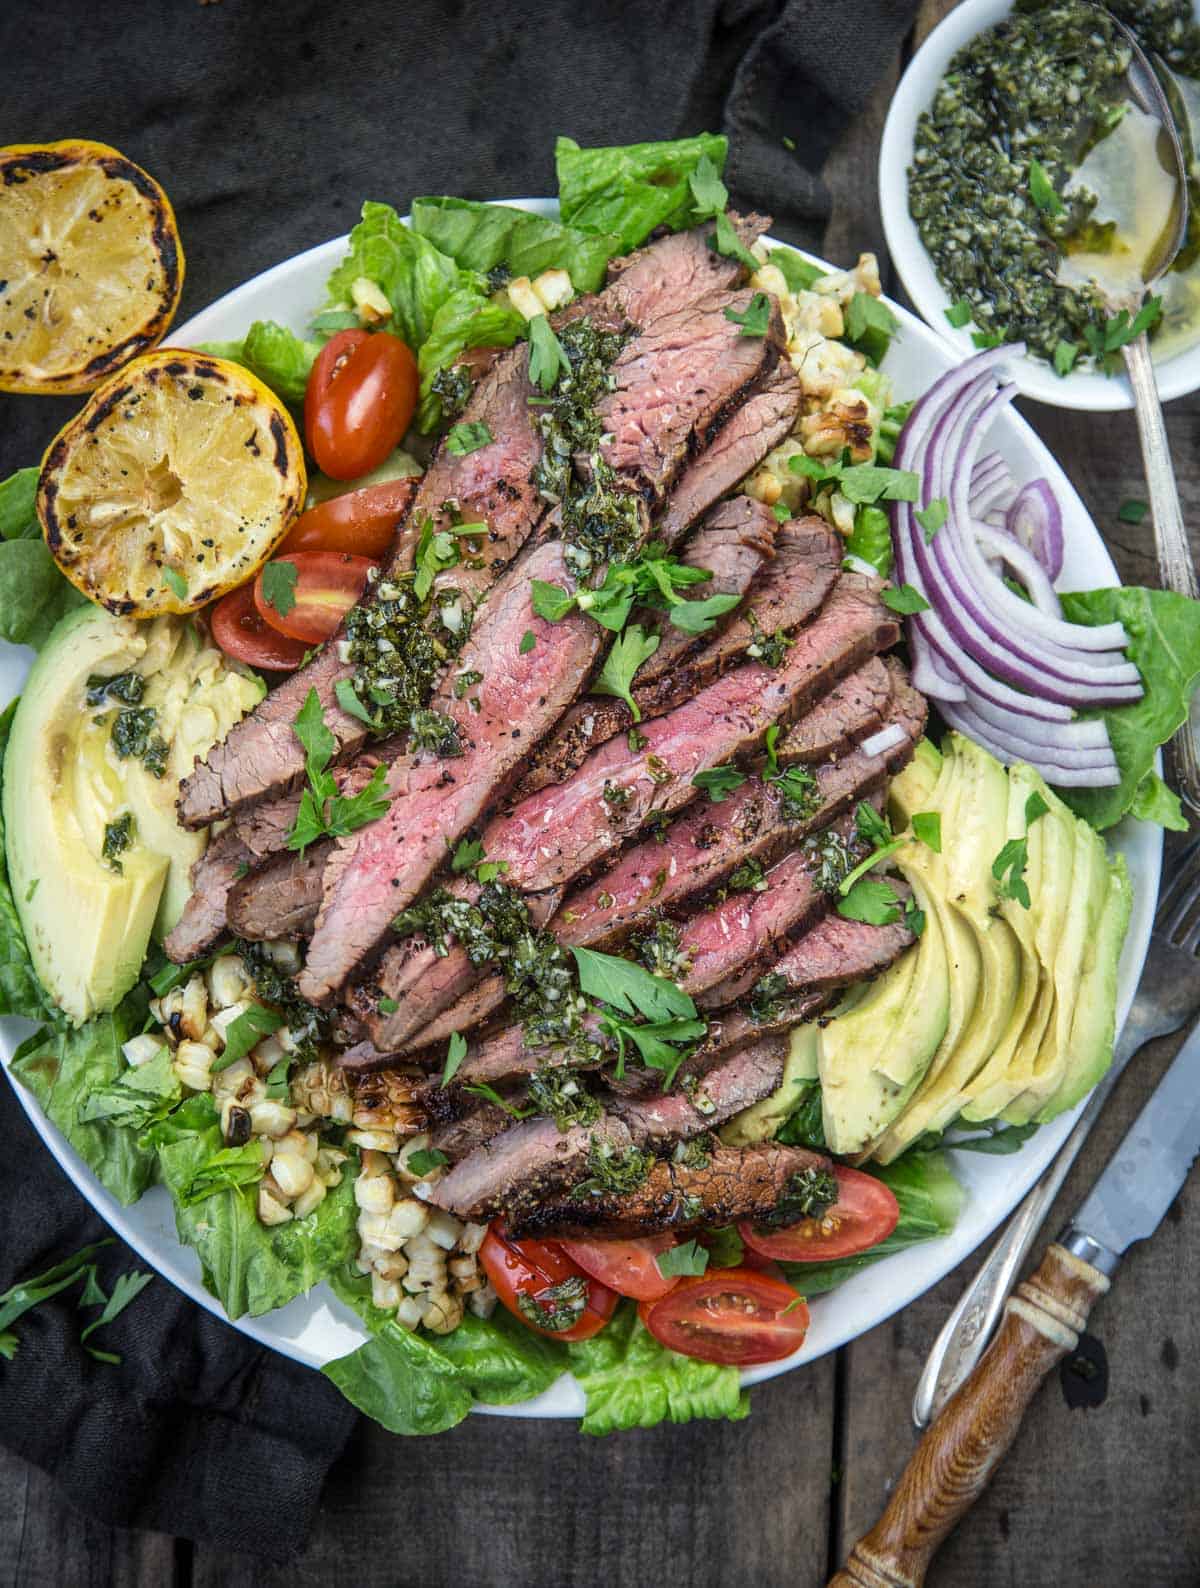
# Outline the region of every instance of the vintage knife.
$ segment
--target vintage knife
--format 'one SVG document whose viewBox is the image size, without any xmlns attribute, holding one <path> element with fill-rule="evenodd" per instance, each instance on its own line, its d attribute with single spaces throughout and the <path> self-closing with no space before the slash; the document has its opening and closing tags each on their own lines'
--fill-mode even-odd
<svg viewBox="0 0 1200 1588">
<path fill-rule="evenodd" d="M 1003 1322 L 992 1345 L 917 1446 L 879 1523 L 855 1546 L 845 1567 L 831 1580 L 830 1588 L 918 1588 L 939 1545 L 979 1496 L 1016 1435 L 1025 1410 L 1050 1369 L 1075 1348 L 1093 1305 L 1105 1294 L 1127 1248 L 1153 1234 L 1183 1184 L 1200 1147 L 1200 1025 L 1191 1034 L 1059 1241 L 1049 1246 L 1037 1270 L 1007 1301 Z"/>
</svg>

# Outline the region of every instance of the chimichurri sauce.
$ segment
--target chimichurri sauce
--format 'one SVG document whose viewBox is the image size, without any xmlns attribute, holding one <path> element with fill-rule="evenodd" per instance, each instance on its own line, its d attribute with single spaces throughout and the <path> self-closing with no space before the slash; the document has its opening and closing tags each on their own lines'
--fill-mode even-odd
<svg viewBox="0 0 1200 1588">
<path fill-rule="evenodd" d="M 1014 13 L 960 50 L 918 125 L 909 182 L 909 208 L 942 283 L 965 321 L 968 307 L 980 346 L 1018 339 L 1063 373 L 1089 358 L 1108 315 L 1098 290 L 1087 280 L 1068 281 L 1070 256 L 1112 250 L 1114 229 L 1097 210 L 1098 195 L 1073 177 L 1086 158 L 1124 119 L 1128 105 L 1123 81 L 1130 61 L 1128 47 L 1103 11 L 1081 0 L 1020 0 Z M 1160 50 L 1178 72 L 1200 72 L 1200 33 L 1184 0 L 1162 0 L 1149 4 L 1118 0 L 1111 9 L 1133 27 L 1144 47 Z"/>
</svg>

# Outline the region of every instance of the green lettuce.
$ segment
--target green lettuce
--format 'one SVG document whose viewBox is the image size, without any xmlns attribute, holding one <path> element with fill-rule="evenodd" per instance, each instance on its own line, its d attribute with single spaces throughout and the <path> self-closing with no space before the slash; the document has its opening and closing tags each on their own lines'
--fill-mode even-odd
<svg viewBox="0 0 1200 1588">
<path fill-rule="evenodd" d="M 965 1196 L 953 1174 L 943 1153 L 936 1151 L 911 1151 L 887 1166 L 863 1166 L 892 1189 L 901 1210 L 895 1230 L 884 1241 L 864 1252 L 839 1259 L 810 1263 L 785 1263 L 781 1265 L 787 1277 L 806 1298 L 825 1293 L 877 1261 L 920 1242 L 945 1236 L 955 1227 Z"/>
<path fill-rule="evenodd" d="M 50 1009 L 43 990 L 35 973 L 9 881 L 5 848 L 3 818 L 0 813 L 0 1014 L 21 1016 L 38 1021 L 45 1020 Z M 13 700 L 0 717 L 0 778 L 17 703 Z"/>
<path fill-rule="evenodd" d="M 35 465 L 17 471 L 6 480 L 0 483 L 0 535 L 5 541 L 40 538 L 41 532 L 36 513 L 36 495 L 39 470 Z"/>
<path fill-rule="evenodd" d="M 353 1162 L 343 1164 L 343 1177 L 312 1213 L 280 1225 L 265 1227 L 257 1218 L 255 1182 L 262 1176 L 261 1146 L 253 1141 L 255 1162 L 244 1149 L 224 1147 L 214 1104 L 207 1093 L 191 1098 L 141 1136 L 141 1143 L 155 1152 L 159 1173 L 175 1200 L 177 1233 L 181 1241 L 198 1251 L 205 1285 L 221 1302 L 229 1318 L 257 1316 L 284 1305 L 345 1264 L 357 1248 Z"/>
<path fill-rule="evenodd" d="M 1171 592 L 1134 587 L 1063 593 L 1063 613 L 1071 621 L 1093 626 L 1118 621 L 1124 624 L 1130 640 L 1126 653 L 1139 669 L 1145 693 L 1139 701 L 1082 715 L 1101 717 L 1106 724 L 1121 775 L 1120 783 L 1112 788 L 1060 790 L 1062 798 L 1094 827 L 1103 830 L 1115 824 L 1128 810 L 1160 822 L 1181 829 L 1183 818 L 1176 801 L 1166 799 L 1160 786 L 1153 781 L 1154 752 L 1187 720 L 1191 698 L 1200 680 L 1200 603 Z"/>
<path fill-rule="evenodd" d="M 80 1111 L 80 1121 L 107 1120 L 116 1125 L 142 1130 L 168 1114 L 182 1098 L 182 1086 L 174 1071 L 172 1051 L 164 1044 L 158 1054 L 144 1065 L 127 1068 L 113 1084 L 96 1089 L 84 1102 Z"/>
<path fill-rule="evenodd" d="M 700 1418 L 742 1419 L 749 1413 L 749 1399 L 741 1390 L 737 1368 L 705 1363 L 683 1356 L 660 1345 L 641 1323 L 635 1303 L 622 1301 L 607 1327 L 589 1340 L 567 1344 L 570 1367 L 588 1398 L 581 1430 L 594 1436 L 632 1427 L 652 1427 L 665 1420 L 680 1423 Z"/>
<path fill-rule="evenodd" d="M 469 286 L 482 293 L 485 283 L 472 272 L 467 272 L 426 238 L 404 225 L 392 206 L 368 201 L 363 205 L 361 221 L 351 231 L 349 253 L 328 278 L 327 288 L 330 305 L 349 304 L 354 281 L 367 277 L 383 291 L 392 306 L 392 329 L 417 352 L 431 334 L 437 312 L 453 294 Z"/>
<path fill-rule="evenodd" d="M 525 321 L 517 311 L 500 303 L 494 303 L 473 288 L 464 288 L 446 300 L 436 314 L 430 334 L 419 350 L 420 396 L 418 427 L 424 434 L 434 430 L 443 420 L 442 398 L 433 389 L 433 382 L 440 371 L 451 366 L 468 347 L 509 347 L 525 334 Z"/>
<path fill-rule="evenodd" d="M 889 517 L 886 511 L 876 506 L 865 505 L 857 507 L 852 531 L 846 543 L 847 555 L 855 557 L 868 564 L 884 577 L 890 572 L 893 560 L 893 550 Z"/>
<path fill-rule="evenodd" d="M 60 619 L 87 599 L 63 576 L 44 541 L 35 506 L 39 469 L 32 467 L 19 470 L 0 484 L 0 639 L 40 649 Z"/>
<path fill-rule="evenodd" d="M 346 1356 L 326 1364 L 322 1370 L 358 1409 L 395 1434 L 441 1433 L 466 1417 L 474 1399 L 492 1404 L 512 1404 L 540 1394 L 567 1369 L 566 1354 L 562 1345 L 530 1331 L 500 1307 L 488 1321 L 468 1313 L 454 1333 L 434 1339 L 407 1331 L 392 1315 L 371 1305 L 369 1279 L 344 1268 L 329 1276 L 332 1289 L 367 1325 L 373 1338 Z"/>
<path fill-rule="evenodd" d="M 197 350 L 234 361 L 246 368 L 293 408 L 302 406 L 311 368 L 322 347 L 322 342 L 301 339 L 289 330 L 273 321 L 255 321 L 241 341 L 200 344 Z"/>
<path fill-rule="evenodd" d="M 42 1028 L 19 1046 L 10 1065 L 11 1073 L 34 1094 L 45 1113 L 106 1188 L 124 1204 L 135 1202 L 154 1180 L 155 1160 L 153 1152 L 142 1146 L 136 1133 L 109 1117 L 88 1117 L 90 1099 L 113 1088 L 127 1068 L 121 1045 L 144 1028 L 148 1008 L 147 990 L 139 985 L 112 1012 L 100 1015 L 76 1028 Z"/>
<path fill-rule="evenodd" d="M 412 229 L 463 268 L 485 274 L 503 265 L 515 276 L 533 277 L 550 268 L 566 269 L 577 292 L 595 291 L 603 284 L 607 262 L 619 248 L 618 238 L 576 230 L 550 218 L 507 206 L 447 197 L 421 197 L 412 202 Z"/>
<path fill-rule="evenodd" d="M 728 145 L 726 137 L 705 133 L 692 138 L 627 146 L 583 149 L 569 137 L 558 137 L 555 152 L 561 222 L 581 231 L 608 234 L 618 239 L 622 253 L 639 245 L 661 224 L 678 230 L 694 222 L 696 211 L 690 179 L 706 154 L 719 173 L 723 171 Z"/>
<path fill-rule="evenodd" d="M 768 263 L 779 269 L 792 293 L 808 290 L 827 273 L 822 267 L 810 263 L 791 247 L 782 246 L 772 249 L 768 256 Z"/>
</svg>

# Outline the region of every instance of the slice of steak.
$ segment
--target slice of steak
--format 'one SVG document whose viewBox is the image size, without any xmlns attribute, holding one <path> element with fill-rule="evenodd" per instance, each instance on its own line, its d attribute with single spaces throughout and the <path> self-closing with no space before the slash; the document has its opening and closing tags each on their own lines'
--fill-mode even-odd
<svg viewBox="0 0 1200 1588">
<path fill-rule="evenodd" d="M 254 858 L 231 828 L 210 840 L 205 853 L 191 866 L 190 877 L 193 890 L 176 925 L 166 939 L 164 946 L 168 956 L 178 963 L 185 963 L 206 954 L 219 940 L 226 928 L 226 904 L 229 892 Z"/>
<path fill-rule="evenodd" d="M 727 313 L 744 314 L 753 296 L 748 289 L 710 292 L 681 309 L 657 317 L 621 351 L 611 368 L 612 389 L 596 407 L 607 434 L 600 451 L 617 473 L 637 482 L 650 501 L 661 502 L 693 449 L 702 447 L 742 396 L 773 367 L 786 340 L 778 301 L 773 298 L 767 334 L 760 337 L 743 336 L 739 325 L 727 318 Z M 586 471 L 587 459 L 578 461 Z"/>
<path fill-rule="evenodd" d="M 459 665 L 480 674 L 479 682 L 460 700 L 451 693 L 443 708 L 459 728 L 463 753 L 452 759 L 404 756 L 389 766 L 387 784 L 392 804 L 379 820 L 336 842 L 325 869 L 324 898 L 299 981 L 301 994 L 314 1003 L 329 1003 L 357 967 L 383 946 L 392 918 L 408 905 L 446 858 L 447 850 L 500 794 L 532 747 L 553 726 L 586 679 L 599 651 L 601 629 L 579 612 L 553 625 L 536 615 L 531 604 L 532 580 L 565 583 L 568 574 L 561 541 L 537 546 L 497 588 L 459 657 Z M 536 643 L 529 649 L 524 637 L 532 631 Z"/>
<path fill-rule="evenodd" d="M 747 1218 L 765 1218 L 784 1199 L 795 1176 L 811 1169 L 830 1169 L 830 1160 L 810 1150 L 769 1143 L 737 1150 L 717 1143 L 704 1167 L 692 1167 L 668 1158 L 655 1160 L 643 1184 L 633 1193 L 592 1192 L 546 1198 L 523 1197 L 506 1214 L 509 1232 L 515 1238 L 604 1235 L 616 1238 L 632 1238 L 668 1230 L 677 1233 L 722 1226 Z"/>
<path fill-rule="evenodd" d="M 800 408 L 801 394 L 799 379 L 787 359 L 780 359 L 776 366 L 712 436 L 706 448 L 686 464 L 655 527 L 657 535 L 669 545 L 674 545 L 711 504 L 733 491 L 792 430 Z"/>
<path fill-rule="evenodd" d="M 250 941 L 305 937 L 311 932 L 321 903 L 324 871 L 330 852 L 329 844 L 314 844 L 302 855 L 287 850 L 272 858 L 266 865 L 235 882 L 228 894 L 226 913 L 228 927 L 235 935 Z"/>
<path fill-rule="evenodd" d="M 773 553 L 777 525 L 769 509 L 745 496 L 717 506 L 688 542 L 680 561 L 696 569 L 711 569 L 713 579 L 693 589 L 692 599 L 718 595 L 744 595 Z M 589 752 L 632 726 L 633 718 L 623 700 L 592 696 L 573 705 L 534 758 L 514 797 L 522 799 L 553 783 L 560 783 L 580 766 Z M 698 635 L 664 624 L 659 649 L 639 668 L 635 698 L 644 717 L 658 715 L 683 699 L 680 692 L 693 680 L 697 689 L 722 670 L 715 660 L 691 668 L 685 680 L 674 675 L 686 658 L 701 652 L 719 658 L 723 653 L 714 634 Z M 716 625 L 719 631 L 734 620 L 729 614 Z M 793 574 L 790 583 L 799 584 Z"/>
<path fill-rule="evenodd" d="M 497 1104 L 486 1100 L 471 1098 L 472 1107 L 438 1120 L 430 1120 L 429 1147 L 444 1154 L 451 1164 L 457 1163 L 504 1131 L 513 1123 L 512 1116 Z"/>
<path fill-rule="evenodd" d="M 810 713 L 793 724 L 777 746 L 777 757 L 782 766 L 798 762 L 814 764 L 832 760 L 874 733 L 882 725 L 892 692 L 891 676 L 882 660 L 875 657 L 837 684 Z"/>
<path fill-rule="evenodd" d="M 460 566 L 438 576 L 437 588 L 457 588 L 474 605 L 512 560 L 546 510 L 531 477 L 543 445 L 530 419 L 527 343 L 504 352 L 474 391 L 462 419 L 485 424 L 494 440 L 463 457 L 441 448 L 417 487 L 407 519 L 393 548 L 388 573 L 411 567 L 415 545 L 426 519 L 449 524 L 445 504 L 454 501 L 463 521 L 488 523 L 487 548 L 477 567 Z M 186 827 L 200 827 L 270 793 L 286 790 L 303 777 L 304 752 L 291 726 L 311 687 L 315 689 L 340 750 L 345 753 L 363 742 L 366 725 L 339 710 L 334 693 L 337 682 L 352 675 L 353 664 L 340 661 L 336 635 L 314 660 L 272 691 L 181 783 L 180 820 Z"/>
<path fill-rule="evenodd" d="M 788 1048 L 787 1037 L 771 1034 L 737 1050 L 704 1072 L 702 1085 L 684 1090 L 677 1088 L 665 1093 L 657 1088 L 643 1096 L 615 1095 L 605 1099 L 606 1107 L 626 1124 L 636 1144 L 660 1150 L 672 1142 L 690 1140 L 718 1127 L 736 1114 L 773 1093 L 782 1080 Z"/>
<path fill-rule="evenodd" d="M 772 723 L 789 723 L 829 686 L 872 654 L 895 643 L 900 633 L 895 619 L 879 599 L 876 586 L 855 575 L 843 575 L 813 624 L 800 631 L 775 670 L 756 662 L 739 665 L 670 713 L 642 725 L 643 748 L 632 756 L 624 739 L 611 740 L 592 753 L 568 782 L 539 791 L 487 826 L 482 842 L 488 858 L 506 862 L 508 883 L 530 893 L 557 887 L 608 856 L 658 812 L 671 813 L 699 796 L 694 777 L 757 747 Z"/>
<path fill-rule="evenodd" d="M 463 1158 L 433 1187 L 428 1200 L 436 1206 L 473 1222 L 488 1218 L 519 1196 L 535 1201 L 584 1176 L 590 1155 L 598 1147 L 617 1155 L 627 1152 L 633 1144 L 627 1128 L 615 1119 L 602 1118 L 590 1127 L 575 1126 L 561 1134 L 552 1119 L 540 1117 L 509 1126 Z"/>
</svg>

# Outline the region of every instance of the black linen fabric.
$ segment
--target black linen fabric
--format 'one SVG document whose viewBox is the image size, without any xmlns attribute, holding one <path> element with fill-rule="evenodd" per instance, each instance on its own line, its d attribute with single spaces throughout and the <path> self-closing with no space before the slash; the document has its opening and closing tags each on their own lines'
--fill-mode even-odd
<svg viewBox="0 0 1200 1588">
<path fill-rule="evenodd" d="M 365 197 L 406 206 L 419 193 L 503 198 L 554 192 L 554 135 L 569 134 L 582 144 L 619 144 L 715 129 L 731 134 L 727 181 L 735 204 L 773 214 L 777 235 L 818 249 L 831 201 L 819 174 L 828 153 L 900 47 L 917 0 L 863 0 L 851 9 L 816 0 L 550 0 L 518 7 L 479 0 L 356 0 L 354 5 L 256 0 L 110 0 L 106 3 L 12 0 L 0 9 L 0 59 L 13 62 L 0 109 L 0 144 L 84 136 L 113 144 L 161 181 L 175 205 L 188 266 L 179 322 L 264 268 L 350 228 Z M 158 1279 L 106 1333 L 106 1346 L 124 1355 L 119 1369 L 95 1362 L 80 1350 L 73 1290 L 22 1318 L 18 1358 L 0 1365 L 0 1442 L 53 1474 L 70 1500 L 99 1519 L 277 1555 L 299 1547 L 327 1469 L 342 1450 L 355 1415 L 323 1378 L 255 1345 Z M 0 1290 L 100 1237 L 105 1229 L 58 1169 L 1 1085 Z M 0 395 L 0 476 L 35 461 L 78 401 Z M 104 1254 L 106 1280 L 138 1260 L 119 1243 Z"/>
</svg>

